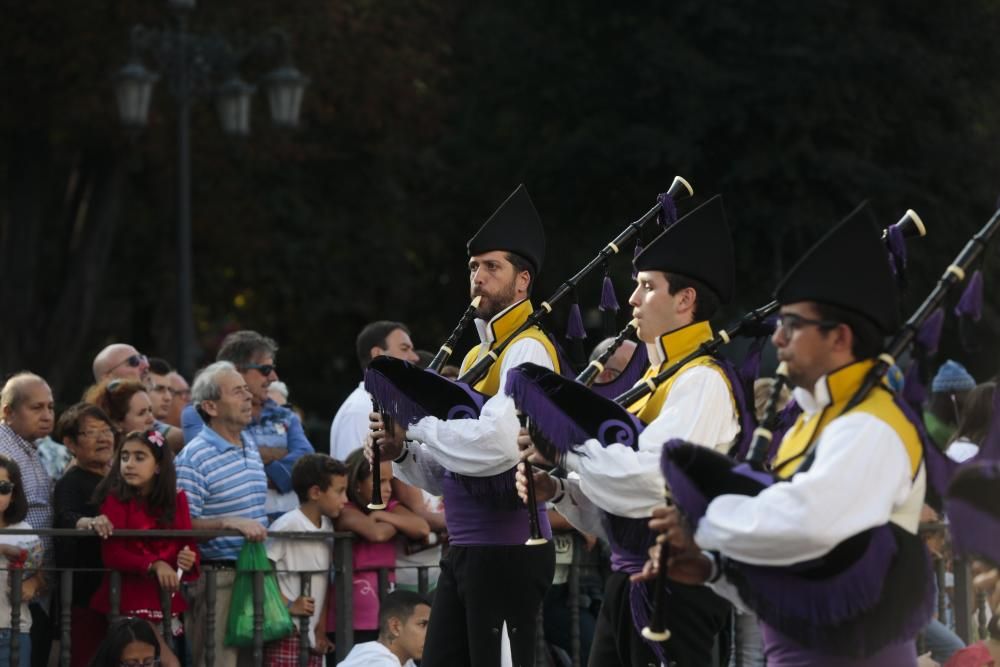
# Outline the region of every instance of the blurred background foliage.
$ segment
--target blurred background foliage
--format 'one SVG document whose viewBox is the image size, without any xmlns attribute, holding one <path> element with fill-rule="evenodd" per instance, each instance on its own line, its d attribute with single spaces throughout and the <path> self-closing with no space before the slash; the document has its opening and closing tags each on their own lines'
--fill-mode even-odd
<svg viewBox="0 0 1000 667">
<path fill-rule="evenodd" d="M 699 2 L 580 3 L 332 0 L 243 1 L 198 4 L 190 27 L 244 44 L 273 25 L 291 35 L 295 64 L 311 78 L 297 132 L 272 129 L 262 94 L 256 96 L 251 136 L 237 140 L 222 134 L 209 99 L 194 106 L 192 143 L 196 323 L 200 362 L 211 360 L 223 335 L 238 328 L 252 328 L 278 339 L 280 374 L 315 423 L 315 445 L 326 446 L 325 425 L 360 376 L 352 345 L 359 328 L 373 319 L 400 319 L 411 325 L 417 347 L 436 350 L 466 305 L 465 240 L 519 182 L 526 183 L 549 231 L 549 252 L 536 300 L 550 292 L 651 204 L 677 173 L 689 179 L 699 195 L 680 210 L 722 192 L 737 245 L 739 295 L 720 322 L 765 302 L 777 279 L 826 228 L 867 198 L 874 223 L 885 227 L 913 207 L 931 230 L 929 239 L 911 244 L 907 313 L 917 305 L 964 243 L 993 212 L 1000 189 L 998 88 L 1000 5 L 989 0 L 777 3 Z M 88 382 L 92 355 L 107 342 L 125 341 L 172 362 L 174 355 L 176 148 L 174 105 L 161 81 L 154 94 L 150 126 L 138 133 L 120 128 L 110 78 L 127 59 L 129 27 L 169 22 L 165 3 L 36 1 L 9 6 L 0 27 L 0 69 L 6 82 L 0 113 L 0 372 L 29 368 L 49 378 L 61 403 L 73 402 Z M 992 288 L 1000 277 L 995 249 L 987 261 L 983 348 L 975 355 L 962 350 L 949 324 L 939 359 L 954 356 L 982 380 L 997 372 L 1000 318 Z M 594 274 L 579 290 L 593 344 L 600 336 L 596 308 L 601 276 Z M 612 268 L 626 323 L 630 264 L 624 256 Z M 241 74 L 258 79 L 265 65 L 251 60 Z"/>
</svg>

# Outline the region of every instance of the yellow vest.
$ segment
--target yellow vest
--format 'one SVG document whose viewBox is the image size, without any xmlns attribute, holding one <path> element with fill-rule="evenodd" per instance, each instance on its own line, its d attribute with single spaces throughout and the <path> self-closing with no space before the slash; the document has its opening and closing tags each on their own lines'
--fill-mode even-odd
<svg viewBox="0 0 1000 667">
<path fill-rule="evenodd" d="M 649 367 L 639 383 L 645 382 L 694 351 L 702 344 L 714 338 L 710 324 L 706 321 L 700 321 L 667 333 L 660 337 L 657 343 L 665 360 L 661 364 Z M 658 386 L 655 391 L 642 397 L 627 407 L 628 411 L 638 417 L 644 424 L 648 424 L 658 416 L 675 380 L 688 369 L 698 366 L 710 366 L 720 373 L 725 381 L 732 397 L 732 389 L 726 374 L 720 370 L 711 356 L 705 355 L 696 358 L 683 366 L 666 381 Z"/>
<path fill-rule="evenodd" d="M 773 470 L 779 477 L 788 478 L 795 474 L 804 462 L 813 444 L 827 425 L 842 414 L 846 405 L 863 383 L 875 360 L 868 359 L 854 363 L 830 373 L 825 379 L 831 402 L 817 414 L 809 415 L 801 414 L 782 440 L 773 464 Z M 916 477 L 923 460 L 923 450 L 917 430 L 894 402 L 889 389 L 884 384 L 870 391 L 867 396 L 854 410 L 873 415 L 889 425 L 901 439 L 905 447 L 911 463 L 911 477 Z"/>
<path fill-rule="evenodd" d="M 525 299 L 505 312 L 489 323 L 493 333 L 493 342 L 484 350 L 485 343 L 481 343 L 473 348 L 466 354 L 461 367 L 463 373 L 471 367 L 481 356 L 492 350 L 509 336 L 526 321 L 533 310 L 530 300 Z M 533 339 L 542 344 L 552 363 L 554 371 L 558 373 L 560 369 L 557 352 L 551 341 L 536 325 L 517 335 L 498 357 L 485 376 L 472 387 L 478 391 L 489 396 L 494 396 L 499 390 L 504 356 L 514 342 L 524 339 Z"/>
</svg>

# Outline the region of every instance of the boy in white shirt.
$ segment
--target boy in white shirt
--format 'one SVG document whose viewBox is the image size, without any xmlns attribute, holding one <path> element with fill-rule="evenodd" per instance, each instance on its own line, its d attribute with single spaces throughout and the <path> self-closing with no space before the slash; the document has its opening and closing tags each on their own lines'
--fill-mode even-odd
<svg viewBox="0 0 1000 667">
<path fill-rule="evenodd" d="M 426 634 L 431 608 L 426 599 L 416 593 L 403 590 L 397 590 L 387 596 L 381 603 L 379 615 L 379 636 L 377 641 L 367 642 L 355 645 L 344 661 L 339 663 L 337 667 L 414 667 L 414 661 L 422 658 Z"/>
<path fill-rule="evenodd" d="M 329 569 L 331 564 L 331 545 L 334 529 L 332 520 L 338 516 L 346 501 L 347 472 L 344 464 L 324 454 L 306 454 L 295 463 L 292 472 L 292 486 L 301 502 L 299 508 L 285 513 L 272 524 L 269 532 L 320 532 L 329 534 L 331 539 L 295 539 L 275 537 L 267 539 L 267 555 L 274 564 L 281 593 L 292 616 L 310 616 L 310 667 L 323 667 L 323 656 L 334 649 L 326 637 L 325 624 L 328 603 L 326 596 Z M 297 667 L 300 647 L 300 635 L 296 633 L 291 636 L 265 645 L 264 663 L 272 667 Z M 312 572 L 309 595 L 302 595 L 301 576 L 303 572 Z"/>
</svg>

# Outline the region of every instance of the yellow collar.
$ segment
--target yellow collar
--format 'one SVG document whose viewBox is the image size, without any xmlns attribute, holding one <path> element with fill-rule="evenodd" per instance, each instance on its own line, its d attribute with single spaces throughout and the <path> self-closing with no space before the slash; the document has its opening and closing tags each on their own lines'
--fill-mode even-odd
<svg viewBox="0 0 1000 667">
<path fill-rule="evenodd" d="M 653 345 L 648 346 L 650 354 L 651 365 L 658 366 L 668 361 L 673 363 L 694 351 L 703 343 L 712 339 L 714 335 L 710 323 L 706 321 L 695 322 L 660 336 Z"/>
<path fill-rule="evenodd" d="M 513 304 L 496 315 L 488 323 L 478 317 L 475 321 L 481 342 L 489 346 L 498 341 L 503 341 L 527 320 L 528 316 L 534 311 L 530 299 L 525 299 L 517 303 Z"/>
<path fill-rule="evenodd" d="M 799 388 L 795 389 L 793 393 L 797 402 L 807 414 L 813 414 L 832 404 L 847 402 L 861 386 L 870 369 L 875 365 L 876 359 L 865 359 L 850 364 L 821 377 L 817 381 L 812 392 Z"/>
</svg>

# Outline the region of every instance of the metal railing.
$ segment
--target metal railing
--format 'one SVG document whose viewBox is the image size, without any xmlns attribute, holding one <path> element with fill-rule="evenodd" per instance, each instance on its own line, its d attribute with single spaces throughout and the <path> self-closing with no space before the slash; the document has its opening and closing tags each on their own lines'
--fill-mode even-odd
<svg viewBox="0 0 1000 667">
<path fill-rule="evenodd" d="M 389 571 L 416 570 L 418 592 L 426 595 L 430 588 L 429 571 L 437 566 L 398 566 L 394 568 L 355 569 L 353 558 L 353 534 L 346 532 L 327 533 L 305 532 L 270 532 L 267 537 L 297 540 L 334 540 L 334 555 L 330 570 L 324 573 L 328 581 L 351 583 L 335 586 L 336 629 L 336 660 L 343 660 L 354 645 L 354 574 L 360 571 L 377 571 L 379 600 L 390 591 Z M 48 574 L 47 581 L 57 581 L 60 603 L 59 665 L 69 665 L 72 648 L 70 631 L 74 573 L 87 572 L 109 573 L 110 618 L 120 617 L 121 572 L 108 569 L 56 568 L 45 566 L 37 569 Z M 985 637 L 985 595 L 974 595 L 969 570 L 964 562 L 956 560 L 954 564 L 953 624 L 948 624 L 967 645 L 974 638 L 972 625 L 974 602 L 977 609 L 979 637 Z M 570 656 L 574 667 L 581 666 L 580 606 L 581 592 L 581 571 L 594 569 L 596 564 L 583 562 L 583 540 L 573 534 L 573 557 L 567 579 L 570 620 Z M 216 653 L 214 617 L 218 568 L 205 567 L 200 571 L 204 581 L 204 603 L 208 610 L 204 652 L 206 665 L 213 666 Z M 113 537 L 150 539 L 175 538 L 202 540 L 226 536 L 241 536 L 237 530 L 158 530 L 152 531 L 116 530 Z M 255 665 L 264 665 L 263 618 L 263 597 L 265 571 L 254 571 L 252 656 Z M 91 531 L 72 529 L 0 529 L 0 534 L 83 539 L 100 539 Z M 8 568 L 11 611 L 11 628 L 18 628 L 21 614 L 21 585 L 26 571 L 18 567 Z M 299 665 L 308 665 L 310 645 L 310 616 L 292 617 L 298 625 L 300 644 Z M 161 591 L 163 617 L 161 631 L 165 641 L 176 649 L 171 629 L 172 593 Z M 948 597 L 946 589 L 944 563 L 939 561 L 936 568 L 938 583 L 938 616 L 945 622 Z M 543 631 L 540 611 L 535 665 L 549 665 L 547 644 Z M 300 576 L 300 595 L 310 596 L 311 576 L 319 572 L 297 572 Z M 20 650 L 19 632 L 11 632 L 11 664 L 17 664 Z M 321 626 L 325 626 L 326 620 L 320 619 Z"/>
</svg>

